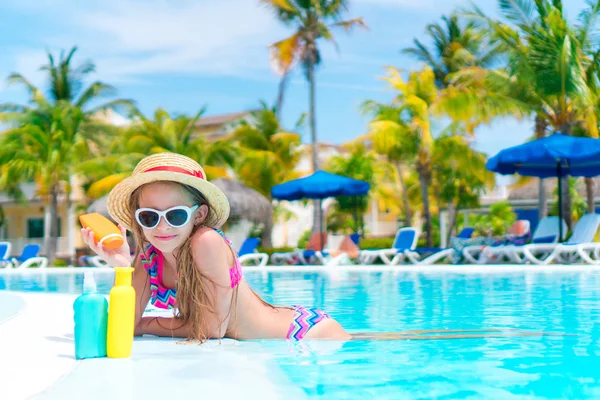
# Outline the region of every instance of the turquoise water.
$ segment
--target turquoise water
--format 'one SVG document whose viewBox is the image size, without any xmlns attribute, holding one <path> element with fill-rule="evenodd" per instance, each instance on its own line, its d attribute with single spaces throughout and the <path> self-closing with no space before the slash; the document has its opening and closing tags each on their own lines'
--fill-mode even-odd
<svg viewBox="0 0 600 400">
<path fill-rule="evenodd" d="M 332 342 L 308 342 L 263 341 L 264 348 L 273 355 L 287 375 L 311 397 L 327 399 L 432 399 L 464 399 L 600 398 L 600 272 L 481 274 L 378 272 L 353 272 L 335 271 L 331 273 L 262 272 L 246 271 L 245 275 L 252 287 L 269 301 L 278 304 L 299 304 L 323 308 L 350 331 L 397 331 L 419 329 L 479 329 L 508 328 L 570 334 L 566 336 L 509 337 L 468 339 Z M 0 289 L 59 292 L 77 292 L 81 290 L 82 275 L 0 275 Z M 112 284 L 112 275 L 97 275 L 100 290 L 107 294 Z"/>
</svg>

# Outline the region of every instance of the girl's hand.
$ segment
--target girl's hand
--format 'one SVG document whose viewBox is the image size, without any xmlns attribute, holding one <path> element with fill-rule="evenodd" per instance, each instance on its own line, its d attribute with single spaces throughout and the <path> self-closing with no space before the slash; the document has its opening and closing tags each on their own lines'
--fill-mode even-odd
<svg viewBox="0 0 600 400">
<path fill-rule="evenodd" d="M 126 238 L 126 233 L 125 228 L 119 225 L 119 228 L 123 237 L 123 245 L 116 249 L 109 249 L 100 244 L 96 243 L 94 238 L 94 234 L 90 228 L 85 228 L 81 229 L 82 237 L 85 244 L 89 246 L 91 250 L 95 252 L 103 261 L 114 267 L 126 267 L 132 265 L 133 259 L 130 254 L 130 248 Z"/>
</svg>

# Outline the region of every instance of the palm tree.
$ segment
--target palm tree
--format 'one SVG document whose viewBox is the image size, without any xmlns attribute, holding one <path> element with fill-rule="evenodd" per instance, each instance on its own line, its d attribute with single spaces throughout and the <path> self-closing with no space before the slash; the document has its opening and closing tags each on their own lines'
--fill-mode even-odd
<svg viewBox="0 0 600 400">
<path fill-rule="evenodd" d="M 371 186 L 371 191 L 375 190 L 375 181 L 377 166 L 375 153 L 367 150 L 366 145 L 359 143 L 351 143 L 346 145 L 349 151 L 349 155 L 340 155 L 332 156 L 328 161 L 325 169 L 332 173 L 368 182 Z M 338 205 L 337 209 L 342 213 L 349 215 L 355 214 L 355 230 L 358 231 L 359 226 L 364 232 L 364 228 L 362 223 L 364 214 L 368 207 L 371 196 L 367 195 L 361 196 L 344 196 L 336 198 Z"/>
<path fill-rule="evenodd" d="M 132 102 L 128 100 L 114 100 L 98 105 L 91 106 L 101 97 L 114 93 L 114 87 L 98 81 L 84 88 L 85 78 L 95 70 L 94 64 L 88 61 L 76 67 L 71 64 L 76 48 L 72 48 L 68 54 L 61 53 L 60 58 L 57 63 L 52 55 L 48 53 L 48 63 L 41 68 L 48 76 L 49 90 L 47 96 L 24 77 L 16 72 L 8 77 L 9 84 L 20 84 L 26 88 L 30 96 L 30 105 L 23 105 L 8 103 L 0 106 L 0 119 L 11 126 L 0 139 L 0 166 L 3 172 L 3 188 L 16 186 L 21 181 L 35 181 L 41 194 L 48 199 L 47 218 L 44 249 L 51 265 L 54 260 L 57 248 L 58 222 L 58 198 L 63 193 L 66 197 L 67 208 L 71 208 L 70 183 L 81 160 L 91 156 L 93 144 L 101 137 L 103 124 L 98 122 L 94 117 L 103 111 L 120 107 L 132 107 Z"/>
<path fill-rule="evenodd" d="M 478 206 L 480 196 L 488 189 L 494 188 L 495 182 L 495 174 L 485 169 L 487 159 L 486 155 L 473 149 L 464 135 L 457 134 L 456 130 L 462 130 L 461 125 L 453 125 L 435 139 L 432 161 L 432 171 L 435 196 L 440 204 L 446 203 L 449 211 L 449 220 L 446 240 L 448 241 L 456 224 L 458 213 L 461 208 Z"/>
<path fill-rule="evenodd" d="M 401 118 L 402 108 L 394 105 L 389 105 L 371 101 L 366 101 L 363 106 L 363 111 L 372 114 L 373 118 L 369 125 L 369 132 L 366 136 L 358 138 L 361 140 L 369 140 L 377 153 L 384 156 L 389 164 L 393 166 L 398 180 L 400 184 L 405 221 L 405 226 L 411 226 L 412 222 L 412 214 L 407 185 L 405 181 L 405 171 L 406 165 L 413 158 L 416 153 L 416 142 L 411 139 L 408 133 L 409 128 L 406 123 Z"/>
<path fill-rule="evenodd" d="M 396 68 L 387 68 L 388 76 L 383 79 L 398 93 L 392 104 L 401 116 L 375 121 L 389 132 L 397 131 L 399 135 L 406 137 L 404 143 L 412 143 L 403 149 L 405 155 L 412 158 L 419 176 L 428 247 L 432 242 L 432 226 L 429 199 L 429 191 L 432 175 L 432 159 L 434 140 L 431 128 L 432 122 L 441 117 L 447 117 L 462 126 L 465 134 L 472 135 L 477 126 L 500 115 L 513 113 L 518 111 L 514 104 L 498 94 L 490 93 L 483 97 L 483 89 L 474 85 L 452 84 L 441 90 L 436 87 L 434 71 L 426 66 L 422 71 L 411 72 L 405 80 Z"/>
<path fill-rule="evenodd" d="M 237 123 L 227 138 L 240 147 L 240 156 L 236 165 L 236 173 L 241 182 L 253 188 L 268 198 L 271 198 L 271 188 L 276 185 L 295 177 L 294 170 L 300 158 L 301 154 L 298 149 L 301 143 L 301 139 L 299 134 L 287 131 L 281 126 L 275 110 L 262 101 L 261 108 L 250 113 L 248 117 L 244 118 Z"/>
<path fill-rule="evenodd" d="M 285 78 L 296 60 L 301 63 L 304 69 L 306 78 L 309 84 L 309 123 L 311 132 L 312 148 L 312 161 L 313 173 L 319 169 L 318 160 L 318 146 L 316 126 L 316 110 L 315 90 L 316 86 L 315 69 L 321 62 L 321 55 L 318 45 L 319 40 L 325 39 L 335 43 L 332 28 L 340 27 L 348 31 L 357 26 L 366 27 L 364 21 L 359 18 L 341 21 L 342 15 L 347 11 L 349 0 L 259 0 L 275 12 L 278 19 L 288 26 L 293 26 L 295 31 L 291 36 L 271 45 L 271 59 Z M 317 232 L 318 210 L 315 205 L 313 216 L 313 232 Z M 277 109 L 279 116 L 283 97 L 282 91 L 285 84 L 283 83 L 280 88 L 279 99 Z"/>
<path fill-rule="evenodd" d="M 225 139 L 220 139 L 210 142 L 196 132 L 196 125 L 204 113 L 204 109 L 199 110 L 192 118 L 183 115 L 171 116 L 166 110 L 158 108 L 154 113 L 153 117 L 149 118 L 137 110 L 132 113 L 132 124 L 113 137 L 112 144 L 106 147 L 107 151 L 101 156 L 83 163 L 80 167 L 89 179 L 88 196 L 96 198 L 108 193 L 115 185 L 130 174 L 141 159 L 150 154 L 164 152 L 172 152 L 185 155 L 199 162 L 205 170 L 208 180 L 229 175 L 226 168 L 233 168 L 239 153 L 236 148 Z"/>
<path fill-rule="evenodd" d="M 590 136 L 598 137 L 598 126 L 595 108 L 597 97 L 590 84 L 589 71 L 598 56 L 592 52 L 597 48 L 592 34 L 600 9 L 600 2 L 590 2 L 588 7 L 580 15 L 580 24 L 574 26 L 565 18 L 561 2 L 545 0 L 525 0 L 519 1 L 499 0 L 502 12 L 509 23 L 503 23 L 490 18 L 477 8 L 470 16 L 487 24 L 494 37 L 507 51 L 507 64 L 505 69 L 482 72 L 477 68 L 470 69 L 465 75 L 482 77 L 489 92 L 503 95 L 533 112 L 536 118 L 535 135 L 541 137 L 548 126 L 565 134 L 571 134 L 576 126 L 582 126 Z M 563 187 L 563 214 L 569 226 L 572 226 L 569 186 L 566 181 Z"/>
<path fill-rule="evenodd" d="M 476 66 L 486 68 L 496 62 L 501 54 L 502 47 L 498 44 L 490 44 L 487 32 L 478 28 L 474 22 L 466 22 L 462 24 L 457 15 L 442 16 L 443 24 L 436 23 L 427 25 L 426 30 L 427 34 L 433 43 L 433 49 L 428 49 L 426 45 L 417 39 L 413 41 L 415 47 L 402 49 L 402 52 L 413 56 L 432 68 L 438 88 L 444 88 L 450 85 L 450 79 L 453 74 L 466 67 Z"/>
</svg>

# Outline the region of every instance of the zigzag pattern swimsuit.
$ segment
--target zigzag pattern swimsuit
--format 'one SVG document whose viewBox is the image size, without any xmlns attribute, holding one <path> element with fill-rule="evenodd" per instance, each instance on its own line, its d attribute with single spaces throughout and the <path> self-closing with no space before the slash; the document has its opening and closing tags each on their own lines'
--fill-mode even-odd
<svg viewBox="0 0 600 400">
<path fill-rule="evenodd" d="M 295 317 L 291 324 L 286 337 L 288 340 L 297 341 L 301 340 L 310 330 L 314 326 L 325 319 L 329 319 L 331 317 L 322 310 L 314 308 L 307 308 L 300 306 L 294 306 L 295 312 Z"/>
</svg>

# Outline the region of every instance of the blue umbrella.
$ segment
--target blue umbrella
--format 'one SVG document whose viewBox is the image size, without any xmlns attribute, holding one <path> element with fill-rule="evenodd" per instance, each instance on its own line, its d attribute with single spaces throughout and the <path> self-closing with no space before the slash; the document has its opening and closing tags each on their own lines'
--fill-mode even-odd
<svg viewBox="0 0 600 400">
<path fill-rule="evenodd" d="M 560 178 L 565 176 L 590 177 L 600 175 L 600 139 L 577 137 L 556 133 L 547 137 L 502 150 L 498 154 L 487 161 L 486 168 L 491 171 L 506 175 L 518 173 L 523 176 L 531 176 L 543 178 L 552 177 Z M 558 179 L 559 205 L 559 236 L 562 240 L 562 202 L 561 179 Z"/>
<path fill-rule="evenodd" d="M 274 186 L 271 191 L 272 198 L 282 200 L 297 200 L 305 198 L 314 199 L 324 199 L 330 197 L 361 195 L 367 194 L 370 188 L 370 183 L 330 173 L 320 170 L 306 177 L 286 182 L 282 184 Z"/>
<path fill-rule="evenodd" d="M 320 170 L 306 177 L 290 181 L 274 186 L 271 190 L 271 194 L 274 199 L 294 201 L 305 198 L 322 200 L 330 197 L 349 196 L 364 195 L 368 193 L 371 185 L 367 182 L 333 174 Z M 320 214 L 320 227 L 319 231 L 322 232 L 322 215 Z M 319 214 L 321 211 L 321 207 L 319 207 Z"/>
</svg>

